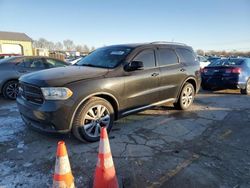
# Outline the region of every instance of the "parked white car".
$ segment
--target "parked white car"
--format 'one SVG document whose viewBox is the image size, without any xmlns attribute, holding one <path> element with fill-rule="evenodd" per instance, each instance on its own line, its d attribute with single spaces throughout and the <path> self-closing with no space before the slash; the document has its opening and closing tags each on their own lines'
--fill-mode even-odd
<svg viewBox="0 0 250 188">
<path fill-rule="evenodd" d="M 202 69 L 210 64 L 212 62 L 208 61 L 208 59 L 206 57 L 198 55 L 199 56 L 197 56 L 200 63 L 200 68 Z"/>
<path fill-rule="evenodd" d="M 80 57 L 71 61 L 69 61 L 69 64 L 73 65 L 80 61 L 83 57 Z"/>
</svg>

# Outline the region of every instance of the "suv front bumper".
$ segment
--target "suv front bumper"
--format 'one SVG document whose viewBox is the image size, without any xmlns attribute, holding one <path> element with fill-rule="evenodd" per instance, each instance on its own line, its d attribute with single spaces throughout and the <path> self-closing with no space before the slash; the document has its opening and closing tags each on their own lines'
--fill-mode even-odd
<svg viewBox="0 0 250 188">
<path fill-rule="evenodd" d="M 72 102 L 73 101 L 67 100 L 67 102 L 63 101 L 46 101 L 45 100 L 43 104 L 35 104 L 28 101 L 21 96 L 19 95 L 17 98 L 17 105 L 22 118 L 25 123 L 30 126 L 36 130 L 44 132 L 53 133 L 58 133 L 65 134 L 70 132 L 71 130 L 70 124 L 71 116 L 70 106 Z"/>
</svg>

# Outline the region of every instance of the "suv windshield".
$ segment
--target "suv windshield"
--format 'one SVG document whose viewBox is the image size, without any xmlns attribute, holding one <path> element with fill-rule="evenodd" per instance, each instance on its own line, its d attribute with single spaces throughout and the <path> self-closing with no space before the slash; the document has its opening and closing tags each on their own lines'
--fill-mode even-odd
<svg viewBox="0 0 250 188">
<path fill-rule="evenodd" d="M 220 60 L 215 60 L 217 61 L 213 62 L 209 65 L 210 67 L 217 66 L 236 66 L 241 65 L 244 60 L 242 59 L 218 59 Z"/>
<path fill-rule="evenodd" d="M 88 66 L 104 68 L 113 68 L 119 65 L 126 57 L 130 52 L 132 49 L 133 48 L 123 47 L 105 47 L 96 50 L 84 58 L 79 61 L 76 65 L 83 66 Z"/>
</svg>

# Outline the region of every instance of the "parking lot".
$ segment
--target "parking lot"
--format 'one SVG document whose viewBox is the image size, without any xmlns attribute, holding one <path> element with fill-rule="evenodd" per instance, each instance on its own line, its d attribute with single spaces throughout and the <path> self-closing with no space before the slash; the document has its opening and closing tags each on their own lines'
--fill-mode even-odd
<svg viewBox="0 0 250 188">
<path fill-rule="evenodd" d="M 225 90 L 218 92 L 207 92 L 201 91 L 196 98 L 190 110 L 186 111 L 176 111 L 171 105 L 159 106 L 143 112 L 128 116 L 116 122 L 110 135 L 109 134 L 112 153 L 117 174 L 122 180 L 125 187 L 175 187 L 179 188 L 190 187 L 250 187 L 250 106 L 250 96 L 240 95 L 238 91 Z M 25 126 L 18 113 L 15 102 L 6 100 L 0 97 L 0 171 L 0 187 L 51 187 L 54 168 L 57 142 L 62 139 L 66 142 L 72 170 L 77 187 L 86 187 L 91 180 L 97 159 L 98 143 L 81 143 L 74 138 L 54 136 L 37 133 Z"/>
</svg>

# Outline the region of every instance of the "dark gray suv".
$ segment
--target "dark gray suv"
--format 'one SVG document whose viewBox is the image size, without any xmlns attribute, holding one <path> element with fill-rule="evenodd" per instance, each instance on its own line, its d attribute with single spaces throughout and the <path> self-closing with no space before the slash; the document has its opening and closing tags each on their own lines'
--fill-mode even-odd
<svg viewBox="0 0 250 188">
<path fill-rule="evenodd" d="M 183 44 L 159 42 L 138 44 L 117 45 L 100 48 L 96 50 L 84 58 L 74 66 L 53 69 L 30 74 L 23 76 L 19 79 L 20 88 L 20 92 L 17 98 L 18 107 L 23 120 L 29 125 L 38 130 L 54 133 L 68 133 L 72 131 L 75 136 L 80 140 L 95 141 L 99 140 L 100 127 L 106 126 L 108 131 L 110 131 L 114 121 L 126 115 L 160 104 L 168 102 L 172 102 L 176 108 L 184 110 L 188 109 L 192 103 L 195 95 L 199 91 L 201 81 L 200 77 L 199 64 L 191 47 Z"/>
</svg>

